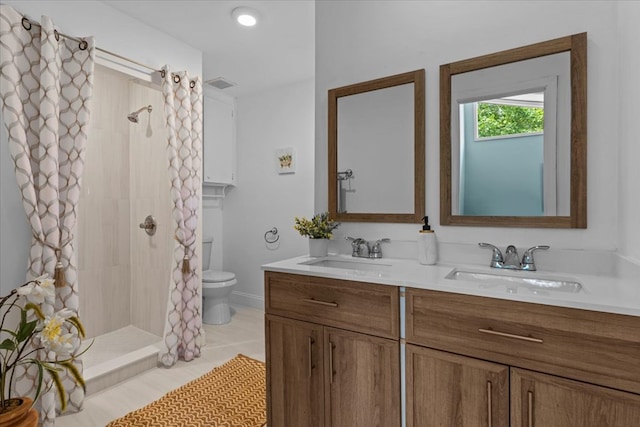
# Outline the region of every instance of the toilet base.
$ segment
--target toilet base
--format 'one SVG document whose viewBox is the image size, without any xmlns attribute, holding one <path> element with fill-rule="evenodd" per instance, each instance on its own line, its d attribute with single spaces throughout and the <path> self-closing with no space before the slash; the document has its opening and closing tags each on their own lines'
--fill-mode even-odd
<svg viewBox="0 0 640 427">
<path fill-rule="evenodd" d="M 203 323 L 211 325 L 219 325 L 229 323 L 231 320 L 231 311 L 228 300 L 227 298 L 209 302 L 207 297 L 204 297 L 206 302 L 203 306 Z"/>
</svg>

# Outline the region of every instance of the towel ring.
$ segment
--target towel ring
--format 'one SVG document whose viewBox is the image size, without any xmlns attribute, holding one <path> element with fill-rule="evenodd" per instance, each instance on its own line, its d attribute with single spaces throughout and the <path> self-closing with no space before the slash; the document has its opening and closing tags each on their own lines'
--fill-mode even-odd
<svg viewBox="0 0 640 427">
<path fill-rule="evenodd" d="M 279 239 L 278 230 L 276 227 L 274 227 L 266 232 L 265 231 L 264 238 L 265 242 L 269 243 L 270 244 L 276 243 Z"/>
</svg>

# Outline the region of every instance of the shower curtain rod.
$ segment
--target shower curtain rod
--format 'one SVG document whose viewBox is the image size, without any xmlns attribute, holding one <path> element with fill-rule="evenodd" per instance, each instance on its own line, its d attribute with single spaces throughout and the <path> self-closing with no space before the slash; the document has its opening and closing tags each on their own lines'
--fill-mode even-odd
<svg viewBox="0 0 640 427">
<path fill-rule="evenodd" d="M 99 51 L 123 60 L 127 61 L 155 72 L 159 72 L 163 75 L 163 70 L 159 70 L 155 68 L 142 63 L 132 59 L 115 53 L 102 48 L 96 46 L 95 49 Z M 77 38 L 55 30 L 55 33 L 60 36 L 67 38 L 80 43 L 80 46 L 82 50 L 86 49 L 86 41 L 83 39 Z M 26 30 L 30 30 L 32 25 L 41 28 L 41 24 L 37 22 L 31 20 L 27 17 L 23 15 L 22 25 Z M 82 47 L 84 43 L 84 48 Z"/>
</svg>

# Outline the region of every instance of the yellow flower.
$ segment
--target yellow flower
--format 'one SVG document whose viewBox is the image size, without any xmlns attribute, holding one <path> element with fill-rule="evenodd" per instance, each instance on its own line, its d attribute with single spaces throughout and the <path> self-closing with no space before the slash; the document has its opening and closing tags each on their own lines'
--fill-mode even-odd
<svg viewBox="0 0 640 427">
<path fill-rule="evenodd" d="M 298 231 L 300 235 L 312 238 L 323 238 L 330 239 L 332 236 L 332 231 L 340 225 L 340 224 L 334 221 L 329 217 L 329 212 L 317 214 L 310 220 L 303 217 L 302 218 L 294 217 L 295 222 L 294 229 Z"/>
</svg>

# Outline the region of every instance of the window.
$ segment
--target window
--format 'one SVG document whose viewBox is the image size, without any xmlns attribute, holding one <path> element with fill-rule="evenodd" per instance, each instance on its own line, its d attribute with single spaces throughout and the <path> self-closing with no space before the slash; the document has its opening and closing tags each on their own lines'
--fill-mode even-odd
<svg viewBox="0 0 640 427">
<path fill-rule="evenodd" d="M 491 139 L 544 134 L 544 92 L 539 92 L 479 101 L 474 103 L 475 141 Z"/>
</svg>

